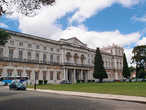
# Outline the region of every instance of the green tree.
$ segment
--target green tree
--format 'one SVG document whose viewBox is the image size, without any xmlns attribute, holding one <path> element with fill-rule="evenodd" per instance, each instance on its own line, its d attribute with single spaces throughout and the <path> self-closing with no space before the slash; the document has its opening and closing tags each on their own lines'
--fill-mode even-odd
<svg viewBox="0 0 146 110">
<path fill-rule="evenodd" d="M 98 49 L 97 47 L 96 52 L 94 63 L 94 73 L 93 74 L 94 78 L 100 79 L 99 80 L 99 82 L 103 82 L 103 79 L 106 78 L 107 78 L 107 74 L 104 67 L 104 62 L 103 62 L 101 54 L 99 48 Z"/>
<path fill-rule="evenodd" d="M 5 45 L 7 43 L 9 38 L 10 38 L 10 35 L 5 31 L 1 29 L 0 30 L 0 45 Z"/>
<path fill-rule="evenodd" d="M 145 79 L 146 75 L 146 71 L 144 69 L 140 69 L 138 72 L 138 76 L 136 77 L 140 78 Z"/>
<path fill-rule="evenodd" d="M 132 57 L 132 63 L 135 63 L 136 65 L 136 78 L 144 78 L 146 75 L 146 74 L 143 73 L 145 73 L 146 65 L 146 45 L 142 45 L 134 47 L 133 51 L 131 52 L 135 55 Z"/>
<path fill-rule="evenodd" d="M 129 68 L 130 73 L 134 72 L 136 69 L 135 67 L 131 66 Z"/>
<path fill-rule="evenodd" d="M 35 16 L 38 12 L 42 6 L 46 6 L 51 5 L 56 1 L 54 0 L 0 0 L 0 18 L 2 15 L 13 14 L 15 12 L 20 13 L 27 16 Z M 6 42 L 7 44 L 7 42 L 10 37 L 8 33 L 1 29 L 0 30 L 0 45 L 4 45 Z"/>
<path fill-rule="evenodd" d="M 122 72 L 124 77 L 130 79 L 130 72 L 128 66 L 127 59 L 125 54 L 124 52 L 123 59 L 123 71 Z"/>
<path fill-rule="evenodd" d="M 38 11 L 42 6 L 51 5 L 56 1 L 54 0 L 0 0 L 0 16 L 4 14 L 9 14 L 15 12 L 17 12 L 23 14 L 27 16 L 32 16 L 36 15 Z"/>
</svg>

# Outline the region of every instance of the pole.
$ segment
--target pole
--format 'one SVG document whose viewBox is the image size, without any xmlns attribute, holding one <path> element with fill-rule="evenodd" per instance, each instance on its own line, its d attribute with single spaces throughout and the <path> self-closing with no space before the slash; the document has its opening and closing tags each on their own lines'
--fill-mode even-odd
<svg viewBox="0 0 146 110">
<path fill-rule="evenodd" d="M 36 90 L 36 71 L 35 73 L 34 76 L 35 74 L 34 81 L 34 90 Z"/>
</svg>

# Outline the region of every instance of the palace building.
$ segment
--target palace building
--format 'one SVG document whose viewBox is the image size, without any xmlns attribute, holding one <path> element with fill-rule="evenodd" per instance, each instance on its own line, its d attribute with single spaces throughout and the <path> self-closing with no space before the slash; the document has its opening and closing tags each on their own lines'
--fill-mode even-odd
<svg viewBox="0 0 146 110">
<path fill-rule="evenodd" d="M 79 81 L 82 82 L 87 82 L 92 81 L 95 79 L 93 77 L 94 63 L 95 50 L 87 47 L 87 45 L 82 42 L 75 37 L 68 39 L 61 39 L 57 41 L 39 37 L 22 33 L 15 32 L 11 31 L 7 31 L 11 36 L 11 37 L 8 42 L 5 46 L 0 46 L 0 76 L 28 76 L 29 80 L 29 84 L 34 84 L 34 80 L 36 79 L 38 84 L 39 83 L 59 83 L 63 80 L 67 80 L 73 83 L 75 83 Z M 100 48 L 101 52 L 104 63 L 104 66 L 107 72 L 108 78 L 108 80 L 119 80 L 123 78 L 122 74 L 123 62 L 123 48 L 120 47 L 116 45 L 113 45 L 106 48 Z"/>
</svg>

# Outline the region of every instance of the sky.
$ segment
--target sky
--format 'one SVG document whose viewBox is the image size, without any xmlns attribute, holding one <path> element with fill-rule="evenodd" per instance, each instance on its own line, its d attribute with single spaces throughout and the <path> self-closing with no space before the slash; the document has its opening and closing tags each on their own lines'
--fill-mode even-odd
<svg viewBox="0 0 146 110">
<path fill-rule="evenodd" d="M 33 17 L 29 17 L 19 14 L 15 12 L 11 15 L 5 15 L 0 18 L 0 28 L 2 28 L 34 35 L 51 39 L 56 40 L 63 38 L 68 39 L 66 38 L 76 37 L 84 43 L 86 43 L 89 47 L 94 49 L 97 47 L 104 47 L 112 45 L 113 43 L 118 45 L 124 48 L 127 58 L 129 65 L 131 65 L 131 61 L 132 51 L 133 47 L 146 44 L 146 0 L 56 0 L 56 3 L 52 6 L 42 7 L 38 14 Z"/>
</svg>

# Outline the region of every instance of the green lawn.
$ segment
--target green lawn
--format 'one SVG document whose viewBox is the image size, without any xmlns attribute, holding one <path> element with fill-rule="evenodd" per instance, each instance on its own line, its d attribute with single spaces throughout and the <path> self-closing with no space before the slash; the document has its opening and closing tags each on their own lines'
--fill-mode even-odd
<svg viewBox="0 0 146 110">
<path fill-rule="evenodd" d="M 130 82 L 132 83 L 126 82 L 120 82 L 118 83 L 88 83 L 72 84 L 62 84 L 56 85 L 58 84 L 41 85 L 37 85 L 37 88 L 42 89 L 58 90 L 75 91 L 83 92 L 96 93 L 114 94 L 126 95 L 133 96 L 142 96 L 146 97 L 146 82 Z M 30 85 L 29 87 L 31 87 Z"/>
</svg>

